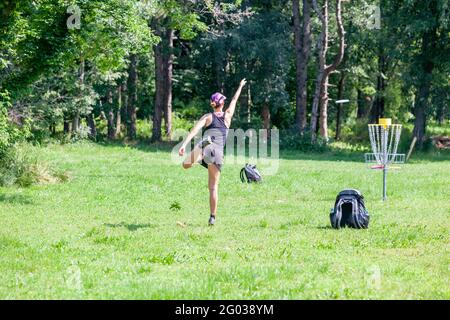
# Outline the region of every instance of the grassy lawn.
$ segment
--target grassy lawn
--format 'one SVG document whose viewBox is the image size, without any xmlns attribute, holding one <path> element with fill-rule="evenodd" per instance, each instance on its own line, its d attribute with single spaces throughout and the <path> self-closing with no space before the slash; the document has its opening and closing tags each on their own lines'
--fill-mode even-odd
<svg viewBox="0 0 450 320">
<path fill-rule="evenodd" d="M 187 172 L 171 163 L 168 152 L 163 149 L 83 144 L 53 145 L 36 151 L 43 160 L 69 172 L 71 179 L 66 183 L 36 186 L 27 189 L 0 188 L 0 299 L 61 298 L 106 299 L 333 299 L 378 298 L 382 299 L 419 298 L 450 299 L 449 279 L 450 163 L 448 155 L 441 159 L 416 159 L 388 176 L 388 202 L 381 202 L 381 172 L 367 169 L 361 153 L 348 157 L 288 153 L 282 158 L 278 174 L 266 177 L 261 185 L 246 185 L 239 182 L 239 165 L 225 165 L 220 186 L 220 199 L 217 225 L 211 228 L 207 226 L 208 212 L 207 170 L 199 166 Z M 365 195 L 367 208 L 372 216 L 369 230 L 334 230 L 329 227 L 329 213 L 338 192 L 347 187 L 357 188 Z"/>
</svg>

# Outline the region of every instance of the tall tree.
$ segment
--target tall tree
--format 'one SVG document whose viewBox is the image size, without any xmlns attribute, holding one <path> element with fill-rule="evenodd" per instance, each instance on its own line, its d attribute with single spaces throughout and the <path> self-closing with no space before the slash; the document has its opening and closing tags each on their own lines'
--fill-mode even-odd
<svg viewBox="0 0 450 320">
<path fill-rule="evenodd" d="M 123 105 L 122 92 L 123 87 L 120 83 L 117 87 L 117 102 L 116 121 L 116 125 L 115 123 L 116 130 L 115 134 L 116 138 L 120 136 L 121 135 L 122 119 L 121 114 L 122 116 L 122 109 Z"/>
<path fill-rule="evenodd" d="M 405 67 L 402 76 L 406 89 L 414 93 L 414 101 L 412 110 L 415 117 L 413 134 L 417 139 L 417 144 L 420 149 L 426 140 L 426 133 L 427 121 L 435 108 L 431 104 L 433 100 L 432 94 L 441 91 L 438 89 L 448 87 L 448 77 L 450 66 L 449 28 L 450 20 L 448 13 L 448 0 L 432 0 L 424 1 L 414 0 L 406 2 L 394 2 L 391 19 L 393 28 L 391 35 L 398 43 L 402 61 Z M 435 81 L 432 79 L 438 79 L 444 74 L 447 81 Z"/>
<path fill-rule="evenodd" d="M 369 121 L 372 123 L 377 123 L 379 118 L 383 117 L 385 113 L 385 95 L 387 84 L 386 82 L 387 78 L 386 73 L 387 75 L 387 58 L 384 52 L 383 43 L 380 42 L 379 45 L 380 46 L 378 58 L 378 64 L 377 62 L 378 68 L 376 86 L 377 93 L 374 102 L 370 111 L 370 117 Z"/>
<path fill-rule="evenodd" d="M 81 55 L 80 61 L 79 72 L 78 77 L 79 75 L 79 83 L 80 97 L 84 97 L 84 92 L 85 72 L 85 61 L 83 56 Z M 76 132 L 79 130 L 80 122 L 80 110 L 81 109 L 77 108 L 73 117 L 72 124 L 72 131 Z"/>
<path fill-rule="evenodd" d="M 113 100 L 113 94 L 111 89 L 108 90 L 107 99 L 107 104 L 106 102 L 107 110 L 107 129 L 108 139 L 113 140 L 115 140 L 116 136 L 115 117 L 114 107 Z"/>
<path fill-rule="evenodd" d="M 132 139 L 136 139 L 137 128 L 136 130 L 137 110 L 138 94 L 137 90 L 138 74 L 137 66 L 138 62 L 137 54 L 134 53 L 130 55 L 130 61 L 129 65 L 128 74 L 127 89 L 128 97 L 126 101 L 127 127 L 127 132 L 128 138 Z"/>
<path fill-rule="evenodd" d="M 173 62 L 174 56 L 173 52 L 174 30 L 169 26 L 167 26 L 169 22 L 166 17 L 165 23 L 155 19 L 154 23 L 155 33 L 162 39 L 158 44 L 154 46 L 155 66 L 155 106 L 153 120 L 153 131 L 152 140 L 157 141 L 161 140 L 161 135 L 162 119 L 164 115 L 165 129 L 165 134 L 170 138 L 172 127 L 172 92 Z"/>
<path fill-rule="evenodd" d="M 161 141 L 161 134 L 163 113 L 166 94 L 165 92 L 166 88 L 165 87 L 166 83 L 165 78 L 164 57 L 163 54 L 162 41 L 154 46 L 155 66 L 155 97 L 153 118 L 152 137 L 152 141 Z"/>
<path fill-rule="evenodd" d="M 167 28 L 165 36 L 166 46 L 165 51 L 163 56 L 164 74 L 165 78 L 164 79 L 165 96 L 164 97 L 164 106 L 163 113 L 164 111 L 165 130 L 165 134 L 170 140 L 172 132 L 172 92 L 173 74 L 174 52 L 173 54 L 174 40 L 174 30 L 171 28 Z"/>
<path fill-rule="evenodd" d="M 316 143 L 317 138 L 316 132 L 319 119 L 320 134 L 327 143 L 328 139 L 328 127 L 327 123 L 328 111 L 328 97 L 329 75 L 334 72 L 342 61 L 344 56 L 345 43 L 343 22 L 342 21 L 342 0 L 336 0 L 336 14 L 337 30 L 339 45 L 338 52 L 334 59 L 333 63 L 327 66 L 326 57 L 328 51 L 329 33 L 329 0 L 324 0 L 322 10 L 320 10 L 316 0 L 313 0 L 313 6 L 321 22 L 321 33 L 318 44 L 319 52 L 319 64 L 316 82 L 316 87 L 313 101 L 311 123 L 311 137 L 312 143 Z"/>
<path fill-rule="evenodd" d="M 296 55 L 296 126 L 298 129 L 300 134 L 302 134 L 307 124 L 307 85 L 308 75 L 307 70 L 310 53 L 311 43 L 311 7 L 310 0 L 303 0 L 302 15 L 302 21 L 301 23 L 300 15 L 299 0 L 293 0 L 292 10 L 293 8 L 294 33 L 294 40 Z"/>
<path fill-rule="evenodd" d="M 422 38 L 419 67 L 421 71 L 419 84 L 417 86 L 416 98 L 415 102 L 414 111 L 415 118 L 413 135 L 417 138 L 418 146 L 422 148 L 425 138 L 427 114 L 427 107 L 429 103 L 430 91 L 431 91 L 432 75 L 435 65 L 433 58 L 433 56 L 429 54 L 437 47 L 437 28 L 436 26 L 423 33 Z"/>
<path fill-rule="evenodd" d="M 200 18 L 197 13 L 195 3 L 187 1 L 183 1 L 167 0 L 159 4 L 158 14 L 153 17 L 151 21 L 151 26 L 156 35 L 160 38 L 159 43 L 153 46 L 153 50 L 155 59 L 155 88 L 154 109 L 153 116 L 152 141 L 160 141 L 162 137 L 161 133 L 163 115 L 165 122 L 165 133 L 170 138 L 172 127 L 172 87 L 173 65 L 174 56 L 173 51 L 175 31 L 178 31 L 180 39 L 191 39 L 195 37 L 197 30 L 202 31 L 206 30 L 206 25 L 200 21 Z"/>
</svg>

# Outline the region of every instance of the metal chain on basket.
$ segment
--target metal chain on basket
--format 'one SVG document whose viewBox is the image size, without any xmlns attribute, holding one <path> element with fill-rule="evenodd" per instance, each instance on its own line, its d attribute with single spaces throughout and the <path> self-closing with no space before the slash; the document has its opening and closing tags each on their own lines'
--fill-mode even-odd
<svg viewBox="0 0 450 320">
<path fill-rule="evenodd" d="M 401 133 L 402 125 L 396 125 L 396 139 L 395 146 L 393 152 L 395 154 L 397 154 L 397 150 L 399 143 L 401 135 Z"/>
<path fill-rule="evenodd" d="M 390 139 L 389 140 L 389 146 L 387 152 L 387 162 L 390 164 L 395 156 L 396 155 L 393 155 L 392 149 L 394 138 L 395 125 L 391 125 L 387 130 L 389 131 L 390 128 L 390 134 L 388 134 Z"/>
<path fill-rule="evenodd" d="M 380 155 L 378 147 L 379 143 L 378 138 L 379 137 L 378 132 L 378 127 L 373 125 L 369 125 L 369 134 L 372 150 L 375 157 L 376 162 L 379 164 L 381 164 L 381 160 L 379 155 Z"/>
</svg>

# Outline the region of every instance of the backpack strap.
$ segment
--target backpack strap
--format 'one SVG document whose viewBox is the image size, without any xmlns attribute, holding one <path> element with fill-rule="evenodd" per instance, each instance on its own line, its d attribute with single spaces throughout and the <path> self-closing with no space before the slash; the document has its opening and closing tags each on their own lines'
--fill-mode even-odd
<svg viewBox="0 0 450 320">
<path fill-rule="evenodd" d="M 245 182 L 244 175 L 245 168 L 242 168 L 240 172 L 240 178 L 242 183 L 244 183 Z"/>
</svg>

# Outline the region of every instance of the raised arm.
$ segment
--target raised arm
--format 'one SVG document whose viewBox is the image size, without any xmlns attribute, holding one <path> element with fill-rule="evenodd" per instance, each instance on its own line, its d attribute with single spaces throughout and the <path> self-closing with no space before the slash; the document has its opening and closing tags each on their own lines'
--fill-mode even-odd
<svg viewBox="0 0 450 320">
<path fill-rule="evenodd" d="M 236 92 L 232 99 L 229 106 L 225 112 L 226 114 L 226 121 L 227 119 L 229 124 L 230 123 L 235 111 L 237 101 L 241 93 L 242 89 L 245 85 L 247 83 L 246 79 L 242 79 L 244 80 L 241 80 L 239 87 Z"/>
<path fill-rule="evenodd" d="M 184 155 L 186 146 L 196 135 L 201 129 L 205 126 L 207 118 L 208 118 L 209 114 L 206 114 L 198 121 L 185 139 L 182 145 L 179 150 L 179 155 L 182 156 Z"/>
</svg>

